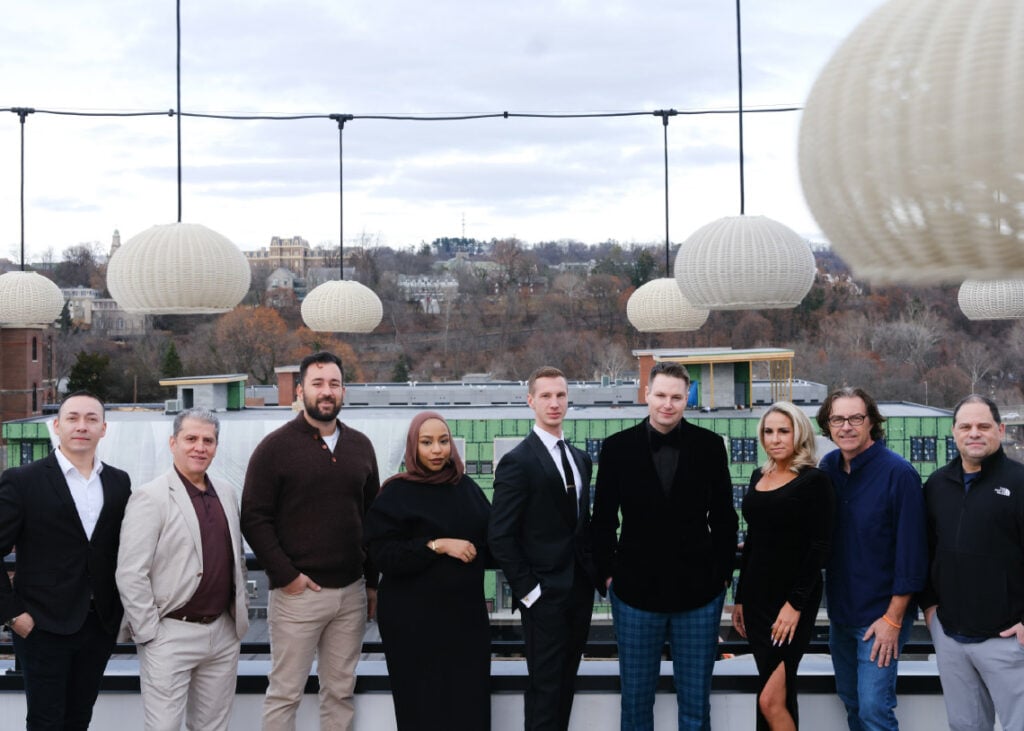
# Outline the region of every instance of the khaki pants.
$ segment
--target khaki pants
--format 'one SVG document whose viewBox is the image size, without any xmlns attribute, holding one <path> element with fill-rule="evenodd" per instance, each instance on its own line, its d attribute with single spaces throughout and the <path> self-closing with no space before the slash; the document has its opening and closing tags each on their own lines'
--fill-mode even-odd
<svg viewBox="0 0 1024 731">
<path fill-rule="evenodd" d="M 189 731 L 224 731 L 228 729 L 235 692 L 240 644 L 234 619 L 226 612 L 211 624 L 205 625 L 166 618 L 161 620 L 155 638 L 137 648 L 140 666 L 140 684 L 146 731 L 179 731 L 183 716 Z"/>
<path fill-rule="evenodd" d="M 277 588 L 269 593 L 268 615 L 272 660 L 268 689 L 264 703 L 262 728 L 266 731 L 294 731 L 296 714 L 315 655 L 320 686 L 320 727 L 322 731 L 348 731 L 353 727 L 355 672 L 365 633 L 367 605 L 365 581 L 361 579 L 345 587 L 313 591 L 308 589 L 297 595 L 290 595 Z"/>
</svg>

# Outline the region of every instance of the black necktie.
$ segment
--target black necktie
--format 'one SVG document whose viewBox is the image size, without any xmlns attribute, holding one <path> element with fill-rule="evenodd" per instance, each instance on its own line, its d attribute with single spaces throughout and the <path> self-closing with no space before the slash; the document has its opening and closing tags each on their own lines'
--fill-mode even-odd
<svg viewBox="0 0 1024 731">
<path fill-rule="evenodd" d="M 566 489 L 566 496 L 567 502 L 570 507 L 572 516 L 576 519 L 578 512 L 578 507 L 577 494 L 574 476 L 567 453 L 564 440 L 559 440 L 557 443 L 560 451 L 563 470 L 565 475 Z"/>
</svg>

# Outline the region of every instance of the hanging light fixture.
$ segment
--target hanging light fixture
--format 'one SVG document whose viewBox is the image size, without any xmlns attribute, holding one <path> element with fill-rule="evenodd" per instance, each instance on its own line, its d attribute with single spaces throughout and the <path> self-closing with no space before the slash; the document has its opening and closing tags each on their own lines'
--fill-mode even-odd
<svg viewBox="0 0 1024 731">
<path fill-rule="evenodd" d="M 741 13 L 740 0 L 736 0 L 736 8 L 740 197 L 740 216 L 720 219 L 700 228 L 681 244 L 675 263 L 675 277 L 684 296 L 696 306 L 719 310 L 792 308 L 800 303 L 813 284 L 816 268 L 814 257 L 807 242 L 795 232 L 782 224 L 764 217 L 745 215 L 744 151 Z"/>
<path fill-rule="evenodd" d="M 369 288 L 357 281 L 344 281 L 343 210 L 343 132 L 345 122 L 353 119 L 352 115 L 334 114 L 330 117 L 337 122 L 339 133 L 339 280 L 326 281 L 307 294 L 301 305 L 301 314 L 304 322 L 312 331 L 363 333 L 372 332 L 382 320 L 383 308 L 379 297 Z"/>
<path fill-rule="evenodd" d="M 819 75 L 807 100 L 801 124 L 799 150 L 801 181 L 808 205 L 831 244 L 856 275 L 875 282 L 952 283 L 965 279 L 1002 279 L 1024 276 L 1024 141 L 1021 118 L 1024 108 L 1024 55 L 1024 4 L 1017 0 L 890 0 L 870 15 L 847 38 Z"/>
<path fill-rule="evenodd" d="M 124 311 L 154 314 L 212 314 L 230 311 L 244 298 L 249 288 L 251 272 L 244 254 L 226 237 L 202 225 L 182 223 L 181 60 L 181 16 L 179 0 L 176 4 L 177 74 L 177 110 L 173 112 L 177 121 L 177 174 L 178 214 L 176 223 L 154 226 L 134 236 L 124 243 L 108 262 L 107 285 L 112 296 Z"/>
<path fill-rule="evenodd" d="M 54 322 L 62 312 L 65 302 L 62 292 L 53 281 L 37 273 L 25 270 L 24 158 L 25 154 L 24 127 L 27 115 L 36 111 L 30 108 L 15 108 L 11 110 L 19 116 L 20 128 L 20 270 L 0 274 L 0 326 L 18 328 L 43 326 Z"/>
<path fill-rule="evenodd" d="M 1024 319 L 1024 280 L 967 280 L 961 284 L 958 294 L 958 303 L 962 312 L 970 320 Z"/>
<path fill-rule="evenodd" d="M 665 215 L 665 267 L 666 277 L 649 281 L 635 290 L 627 302 L 627 316 L 630 322 L 640 332 L 653 332 L 693 331 L 699 329 L 707 320 L 710 311 L 694 307 L 684 296 L 675 279 L 670 276 L 669 200 L 668 191 L 668 155 L 667 136 L 668 118 L 677 114 L 675 109 L 654 111 L 653 115 L 661 117 L 663 125 Z"/>
</svg>

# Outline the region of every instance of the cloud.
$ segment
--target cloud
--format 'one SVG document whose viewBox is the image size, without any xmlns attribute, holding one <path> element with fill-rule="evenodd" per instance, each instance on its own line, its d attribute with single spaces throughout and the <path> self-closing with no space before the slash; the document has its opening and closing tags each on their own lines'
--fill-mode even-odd
<svg viewBox="0 0 1024 731">
<path fill-rule="evenodd" d="M 221 113 L 461 114 L 511 112 L 596 112 L 728 108 L 736 103 L 734 7 L 710 0 L 647 0 L 643 3 L 554 0 L 499 3 L 301 0 L 222 0 L 182 6 L 182 110 Z M 614 119 L 493 119 L 459 122 L 404 122 L 355 118 L 343 130 L 347 225 L 399 242 L 457 233 L 463 211 L 480 237 L 517 234 L 525 239 L 657 240 L 663 221 L 661 119 L 649 115 Z M 6 43 L 0 44 L 0 105 L 81 110 L 164 110 L 174 106 L 174 10 L 125 0 L 87 3 L 53 0 L 43 5 L 17 4 L 5 16 Z M 184 215 L 256 246 L 278 232 L 317 240 L 337 235 L 338 128 L 333 120 L 234 121 L 182 118 Z M 60 241 L 107 240 L 116 225 L 131 233 L 172 218 L 176 205 L 175 118 L 87 119 L 38 115 L 27 123 L 26 212 L 39 238 L 61 249 Z M 840 5 L 813 0 L 744 6 L 744 93 L 747 105 L 800 104 L 831 51 L 878 0 L 854 0 Z M 736 118 L 679 116 L 668 127 L 673 231 L 680 232 L 737 209 Z M 770 205 L 800 230 L 814 228 L 795 174 L 797 114 L 747 116 L 747 173 L 750 203 Z M 17 116 L 0 116 L 0 221 L 17 221 Z"/>
</svg>

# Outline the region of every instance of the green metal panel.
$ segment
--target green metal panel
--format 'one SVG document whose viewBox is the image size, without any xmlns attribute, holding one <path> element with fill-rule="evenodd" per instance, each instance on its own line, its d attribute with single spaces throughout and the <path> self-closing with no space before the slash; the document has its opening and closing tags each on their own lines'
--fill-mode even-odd
<svg viewBox="0 0 1024 731">
<path fill-rule="evenodd" d="M 2 425 L 2 431 L 3 437 L 6 441 L 31 439 L 42 440 L 49 440 L 50 435 L 48 426 L 48 422 L 10 422 Z"/>
<path fill-rule="evenodd" d="M 233 382 L 227 384 L 227 410 L 239 410 L 245 407 L 245 381 L 239 381 Z"/>
<path fill-rule="evenodd" d="M 734 382 L 742 387 L 742 403 L 748 405 L 751 403 L 750 382 L 750 362 L 734 363 Z"/>
<path fill-rule="evenodd" d="M 687 365 L 686 369 L 691 383 L 699 383 L 701 379 L 701 365 Z M 698 390 L 698 397 L 699 395 L 699 388 Z"/>
<path fill-rule="evenodd" d="M 470 420 L 462 419 L 456 419 L 448 422 L 453 436 L 465 439 L 468 445 L 472 440 L 472 423 Z"/>
<path fill-rule="evenodd" d="M 479 452 L 479 444 L 477 443 L 466 441 L 465 452 L 467 453 L 463 456 L 465 461 L 477 461 L 479 458 L 478 454 Z"/>
<path fill-rule="evenodd" d="M 473 441 L 480 442 L 485 442 L 494 437 L 489 437 L 489 421 L 482 419 L 473 420 Z"/>
<path fill-rule="evenodd" d="M 496 575 L 494 570 L 486 570 L 484 576 L 484 593 L 485 601 L 489 601 L 493 604 L 497 594 Z"/>
</svg>

